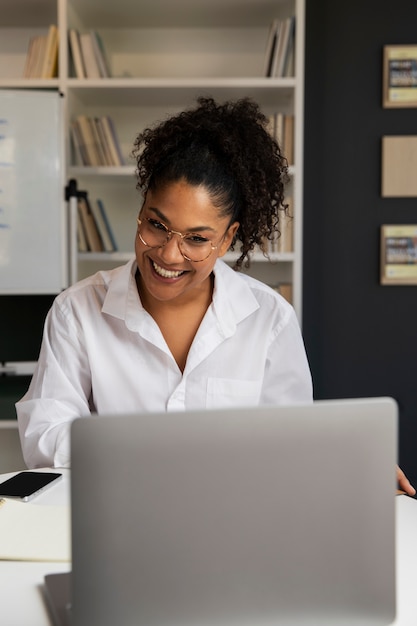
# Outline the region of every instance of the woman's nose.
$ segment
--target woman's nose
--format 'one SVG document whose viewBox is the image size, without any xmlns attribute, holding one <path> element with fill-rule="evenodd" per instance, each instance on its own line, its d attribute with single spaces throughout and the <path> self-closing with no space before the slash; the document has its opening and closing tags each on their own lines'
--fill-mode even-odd
<svg viewBox="0 0 417 626">
<path fill-rule="evenodd" d="M 173 233 L 169 240 L 160 250 L 160 257 L 168 263 L 174 263 L 180 261 L 182 262 L 184 257 L 183 257 L 180 246 L 181 244 L 181 237 Z"/>
</svg>

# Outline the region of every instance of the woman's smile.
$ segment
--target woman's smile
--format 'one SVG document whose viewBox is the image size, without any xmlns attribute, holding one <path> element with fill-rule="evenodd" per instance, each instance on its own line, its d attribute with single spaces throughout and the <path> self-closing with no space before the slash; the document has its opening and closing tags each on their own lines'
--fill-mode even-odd
<svg viewBox="0 0 417 626">
<path fill-rule="evenodd" d="M 159 276 L 163 278 L 172 279 L 176 279 L 183 275 L 186 272 L 183 270 L 169 270 L 157 264 L 155 261 L 151 260 L 151 264 L 155 272 Z"/>
</svg>

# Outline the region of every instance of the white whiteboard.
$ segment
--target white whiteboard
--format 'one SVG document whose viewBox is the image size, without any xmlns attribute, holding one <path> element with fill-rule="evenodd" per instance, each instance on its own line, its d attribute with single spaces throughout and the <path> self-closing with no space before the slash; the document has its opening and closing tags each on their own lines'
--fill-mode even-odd
<svg viewBox="0 0 417 626">
<path fill-rule="evenodd" d="M 62 164 L 63 160 L 61 134 L 61 97 L 57 91 L 36 91 L 0 90 L 0 294 L 55 294 L 66 286 L 67 263 L 64 190 Z"/>
</svg>

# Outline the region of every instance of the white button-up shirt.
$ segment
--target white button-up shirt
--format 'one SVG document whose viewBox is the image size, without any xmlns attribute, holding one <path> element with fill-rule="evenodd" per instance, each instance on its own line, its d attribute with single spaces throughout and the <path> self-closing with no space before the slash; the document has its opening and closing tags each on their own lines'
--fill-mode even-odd
<svg viewBox="0 0 417 626">
<path fill-rule="evenodd" d="M 213 298 L 191 346 L 184 371 L 179 369 L 155 321 L 142 307 L 135 281 L 136 261 L 110 271 L 102 271 L 72 286 L 57 296 L 47 316 L 38 364 L 27 393 L 16 405 L 24 457 L 28 467 L 51 466 L 68 466 L 70 462 L 70 422 L 78 416 L 140 412 L 176 411 L 192 409 L 302 403 L 313 401 L 311 377 L 299 326 L 293 308 L 271 288 L 248 276 L 234 271 L 219 259 L 214 268 L 215 280 Z"/>
</svg>

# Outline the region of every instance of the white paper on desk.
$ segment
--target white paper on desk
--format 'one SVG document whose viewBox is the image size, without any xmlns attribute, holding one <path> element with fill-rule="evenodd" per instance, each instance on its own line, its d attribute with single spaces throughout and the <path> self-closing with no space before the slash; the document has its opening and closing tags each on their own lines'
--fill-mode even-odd
<svg viewBox="0 0 417 626">
<path fill-rule="evenodd" d="M 70 561 L 71 557 L 70 540 L 70 516 L 69 507 L 53 505 L 35 505 L 6 498 L 0 500 L 0 560 L 49 561 Z"/>
</svg>

